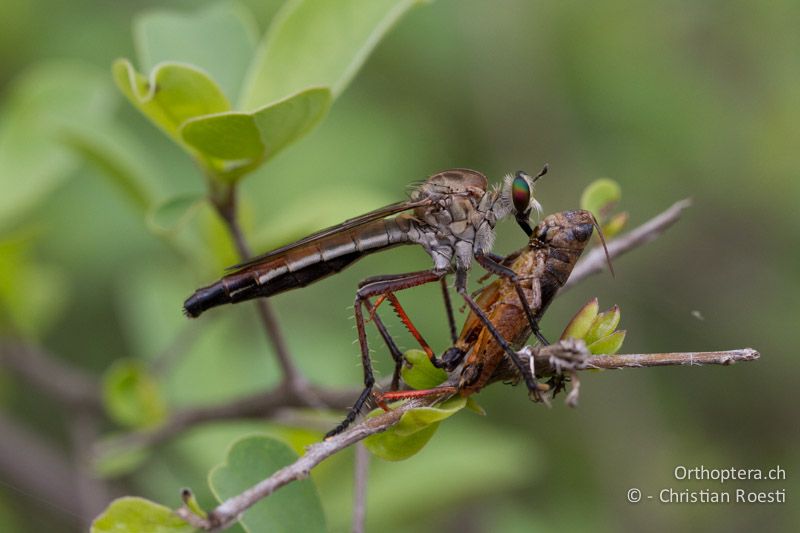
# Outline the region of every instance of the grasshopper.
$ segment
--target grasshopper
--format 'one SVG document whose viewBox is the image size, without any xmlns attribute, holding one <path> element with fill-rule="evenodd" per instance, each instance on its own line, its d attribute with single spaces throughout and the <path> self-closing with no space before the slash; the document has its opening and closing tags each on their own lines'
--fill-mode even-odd
<svg viewBox="0 0 800 533">
<path fill-rule="evenodd" d="M 605 242 L 596 219 L 589 211 L 575 210 L 549 215 L 536 226 L 526 247 L 511 254 L 504 259 L 503 264 L 515 272 L 522 287 L 522 291 L 536 321 L 540 320 L 560 288 L 565 284 L 578 260 L 590 241 L 593 229 L 597 228 L 602 243 L 605 249 Z M 469 396 L 479 391 L 490 382 L 517 374 L 507 360 L 506 352 L 495 340 L 492 334 L 473 312 L 469 314 L 454 346 L 446 351 L 440 360 L 432 358 L 435 365 L 453 372 L 461 364 L 461 371 L 456 385 L 439 387 L 427 390 L 391 391 L 378 395 L 378 403 L 382 406 L 389 400 L 438 395 L 454 395 Z M 497 332 L 518 350 L 531 335 L 532 330 L 515 286 L 504 278 L 500 278 L 480 290 L 476 302 L 488 317 Z M 412 333 L 416 330 L 396 301 L 391 301 L 398 314 Z M 549 387 L 538 385 L 537 390 L 528 392 L 535 401 L 543 398 L 537 393 Z M 431 348 L 423 344 L 426 353 L 432 354 Z M 562 382 L 556 381 L 556 391 Z"/>
</svg>

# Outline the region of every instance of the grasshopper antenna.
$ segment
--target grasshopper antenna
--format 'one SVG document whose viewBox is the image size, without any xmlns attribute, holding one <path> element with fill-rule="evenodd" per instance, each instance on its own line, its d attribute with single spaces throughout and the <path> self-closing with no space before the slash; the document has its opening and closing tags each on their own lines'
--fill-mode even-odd
<svg viewBox="0 0 800 533">
<path fill-rule="evenodd" d="M 599 224 L 597 220 L 593 214 L 591 214 L 593 224 L 595 228 L 596 228 L 604 250 L 608 266 L 612 277 L 615 277 L 615 274 L 612 263 L 606 243 L 605 237 Z"/>
</svg>

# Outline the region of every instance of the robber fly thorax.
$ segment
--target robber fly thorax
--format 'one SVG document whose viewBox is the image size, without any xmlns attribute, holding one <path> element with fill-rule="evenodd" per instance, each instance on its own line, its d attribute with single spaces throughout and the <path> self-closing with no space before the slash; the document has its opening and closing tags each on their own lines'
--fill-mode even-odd
<svg viewBox="0 0 800 533">
<path fill-rule="evenodd" d="M 450 170 L 433 176 L 413 191 L 411 198 L 413 203 L 428 198 L 434 199 L 434 207 L 425 206 L 416 208 L 413 216 L 406 216 L 408 224 L 407 229 L 409 241 L 423 246 L 433 259 L 435 270 L 450 271 L 454 259 L 458 268 L 469 269 L 475 253 L 487 253 L 491 251 L 494 239 L 494 228 L 498 220 L 505 218 L 512 212 L 513 204 L 510 198 L 513 181 L 506 180 L 505 191 L 498 189 L 489 189 L 486 177 L 479 173 L 462 169 Z M 520 173 L 518 179 L 524 180 L 524 175 Z"/>
</svg>

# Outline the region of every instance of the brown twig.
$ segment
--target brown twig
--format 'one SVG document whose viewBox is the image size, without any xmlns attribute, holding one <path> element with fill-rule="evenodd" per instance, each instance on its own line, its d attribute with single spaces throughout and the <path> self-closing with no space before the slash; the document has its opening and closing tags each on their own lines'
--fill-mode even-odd
<svg viewBox="0 0 800 533">
<path fill-rule="evenodd" d="M 602 369 L 616 369 L 680 365 L 687 366 L 720 365 L 730 365 L 740 361 L 752 361 L 760 358 L 760 353 L 752 348 L 744 348 L 727 351 L 695 352 L 641 354 L 624 354 L 608 356 L 592 356 L 586 360 L 587 368 Z"/>
<path fill-rule="evenodd" d="M 279 470 L 272 475 L 240 494 L 226 500 L 209 513 L 205 519 L 194 514 L 184 507 L 175 511 L 179 516 L 195 527 L 211 531 L 225 528 L 233 524 L 245 510 L 283 486 L 293 481 L 306 478 L 311 470 L 328 457 L 373 434 L 384 431 L 397 423 L 403 414 L 411 409 L 431 405 L 436 402 L 438 398 L 424 398 L 417 400 L 412 400 L 395 409 L 367 419 L 343 432 L 324 441 L 309 446 L 304 454 L 293 463 Z"/>
<path fill-rule="evenodd" d="M 306 381 L 298 371 L 292 359 L 284 337 L 278 323 L 276 315 L 269 301 L 264 298 L 258 298 L 255 303 L 259 316 L 268 338 L 273 347 L 279 364 L 281 368 L 284 382 L 290 387 L 298 391 L 303 389 L 306 385 Z M 238 221 L 237 211 L 236 190 L 235 185 L 229 185 L 220 198 L 215 197 L 214 204 L 218 212 L 228 228 L 238 254 L 243 261 L 253 256 Z"/>
<path fill-rule="evenodd" d="M 668 209 L 632 230 L 608 242 L 607 247 L 609 257 L 613 259 L 656 239 L 668 228 L 678 221 L 683 211 L 691 205 L 691 199 L 684 199 L 675 203 Z M 586 278 L 607 268 L 605 253 L 601 246 L 589 251 L 575 267 L 570 277 L 561 289 L 561 292 L 567 290 Z"/>
<path fill-rule="evenodd" d="M 361 441 L 355 447 L 354 482 L 354 499 L 352 521 L 352 533 L 365 533 L 366 504 L 367 492 L 366 493 L 368 470 L 370 456 L 369 452 Z"/>
<path fill-rule="evenodd" d="M 49 396 L 61 403 L 74 407 L 83 407 L 98 411 L 102 410 L 99 388 L 95 380 L 76 368 L 61 361 L 55 356 L 40 348 L 11 341 L 0 342 L 0 363 L 14 371 L 40 392 Z"/>
<path fill-rule="evenodd" d="M 409 401 L 393 410 L 363 421 L 340 434 L 322 442 L 309 446 L 303 456 L 240 494 L 226 500 L 208 514 L 208 518 L 200 517 L 185 508 L 178 509 L 176 513 L 193 526 L 210 531 L 226 528 L 236 521 L 240 515 L 257 502 L 290 482 L 308 477 L 310 470 L 327 458 L 373 434 L 387 430 L 399 421 L 403 414 L 411 409 L 433 405 L 442 397 L 427 397 Z M 759 353 L 751 348 L 719 352 L 701 352 L 606 355 L 592 356 L 579 360 L 571 371 L 576 371 L 597 368 L 641 368 L 651 366 L 717 364 L 728 365 L 737 361 L 751 361 L 759 358 Z M 574 360 L 575 353 L 573 349 L 561 350 L 559 344 L 541 348 L 531 348 L 520 353 L 522 359 L 533 356 L 537 370 L 552 367 L 554 357 L 559 357 L 561 351 L 565 352 L 565 360 Z M 450 383 L 458 378 L 451 377 Z"/>
<path fill-rule="evenodd" d="M 348 409 L 361 390 L 341 390 L 318 387 L 309 385 L 306 390 L 299 392 L 292 388 L 281 386 L 269 391 L 234 400 L 225 404 L 195 407 L 176 412 L 162 425 L 157 428 L 127 434 L 99 444 L 96 448 L 96 453 L 101 455 L 131 448 L 148 447 L 158 445 L 194 426 L 208 422 L 237 419 L 264 419 L 283 409 L 290 408 L 317 407 L 320 402 L 326 407 L 334 409 Z"/>
<path fill-rule="evenodd" d="M 97 416 L 83 408 L 70 413 L 69 427 L 72 443 L 74 492 L 78 499 L 81 510 L 80 514 L 83 518 L 83 527 L 88 530 L 91 524 L 91 520 L 99 514 L 112 498 L 113 491 L 106 481 L 98 476 L 94 470 L 92 463 L 92 450 L 99 433 Z"/>
<path fill-rule="evenodd" d="M 74 519 L 75 525 L 91 520 L 94 514 L 87 516 L 81 498 L 75 489 L 75 471 L 60 449 L 51 446 L 42 440 L 41 436 L 20 425 L 0 411 L 0 460 L 1 484 L 32 498 Z"/>
</svg>

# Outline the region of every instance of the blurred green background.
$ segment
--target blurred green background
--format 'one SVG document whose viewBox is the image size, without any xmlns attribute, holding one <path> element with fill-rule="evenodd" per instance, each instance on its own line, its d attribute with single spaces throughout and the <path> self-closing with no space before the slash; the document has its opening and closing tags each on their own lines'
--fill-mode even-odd
<svg viewBox="0 0 800 533">
<path fill-rule="evenodd" d="M 665 237 L 615 262 L 616 276 L 598 275 L 555 301 L 542 328 L 552 339 L 581 304 L 597 295 L 603 308 L 619 303 L 628 337 L 622 352 L 693 351 L 756 347 L 763 359 L 731 367 L 665 368 L 585 374 L 579 409 L 569 409 L 558 399 L 551 410 L 531 403 L 521 387 L 491 386 L 476 398 L 489 414 L 483 418 L 465 412 L 446 422 L 423 452 L 402 463 L 371 462 L 367 516 L 369 531 L 607 531 L 630 530 L 789 531 L 800 519 L 796 498 L 800 465 L 797 385 L 800 357 L 792 347 L 800 319 L 800 222 L 796 216 L 800 192 L 800 4 L 794 1 L 559 2 L 439 0 L 409 13 L 383 41 L 319 128 L 242 183 L 245 230 L 258 251 L 293 237 L 297 227 L 317 228 L 404 197 L 406 185 L 447 167 L 475 167 L 495 180 L 517 168 L 535 172 L 546 161 L 552 170 L 536 191 L 546 213 L 576 207 L 583 187 L 600 176 L 619 181 L 632 227 L 686 196 L 695 204 Z M 0 201 L 0 318 L 5 336 L 44 346 L 60 358 L 98 376 L 121 356 L 153 360 L 178 341 L 183 347 L 160 375 L 170 407 L 212 403 L 265 389 L 277 381 L 277 370 L 250 305 L 230 307 L 190 323 L 179 312 L 184 297 L 215 278 L 234 256 L 179 251 L 149 231 L 139 210 L 91 163 L 48 145 L 28 145 L 33 160 L 61 171 L 57 178 L 28 182 L 13 168 L 0 168 L 0 194 L 35 183 L 24 203 Z M 71 59 L 85 64 L 69 74 L 78 78 L 96 77 L 107 86 L 95 96 L 86 123 L 109 121 L 110 138 L 150 180 L 158 199 L 204 190 L 204 181 L 190 159 L 119 96 L 110 79 L 110 63 L 117 57 L 134 57 L 130 20 L 146 7 L 190 9 L 201 1 L 115 3 L 96 0 L 14 0 L 0 4 L 0 87 L 2 142 L 26 143 L 17 122 L 38 79 L 22 78 L 43 61 Z M 422 250 L 407 248 L 373 256 L 331 279 L 272 300 L 301 371 L 316 383 L 356 387 L 361 379 L 351 306 L 356 282 L 369 275 L 425 269 L 430 262 Z M 121 493 L 142 495 L 175 508 L 180 487 L 193 486 L 204 506 L 214 505 L 204 479 L 236 437 L 259 430 L 301 438 L 273 423 L 228 423 L 200 427 L 158 449 L 142 467 L 112 483 Z M 70 430 L 60 407 L 0 367 L 0 410 L 69 456 Z M 79 531 L 80 521 L 33 493 L 20 491 L 0 471 L 0 531 Z M 787 504 L 629 505 L 624 496 L 631 486 L 655 494 L 662 488 L 788 490 Z M 350 449 L 314 472 L 331 531 L 349 530 L 353 455 Z M 678 482 L 671 475 L 675 466 L 786 468 L 787 482 Z M 433 346 L 447 347 L 447 329 L 436 286 L 403 293 L 402 300 Z M 523 236 L 512 222 L 500 225 L 496 252 L 507 253 L 521 246 Z M 247 0 L 263 32 L 281 2 Z M 225 235 L 208 212 L 189 223 L 202 226 L 224 248 Z M 374 341 L 376 365 L 388 375 L 388 354 Z M 414 341 L 386 314 L 406 348 Z"/>
</svg>

